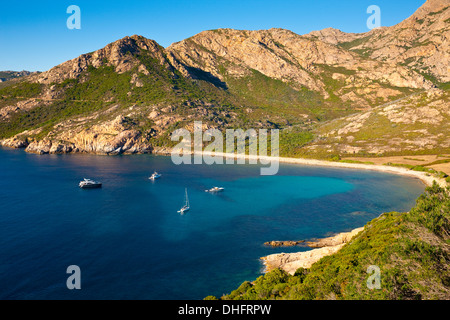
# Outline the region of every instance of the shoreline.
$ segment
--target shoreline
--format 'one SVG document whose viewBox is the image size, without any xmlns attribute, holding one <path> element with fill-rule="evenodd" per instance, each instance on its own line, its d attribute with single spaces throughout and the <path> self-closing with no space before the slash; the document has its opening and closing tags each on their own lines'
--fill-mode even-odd
<svg viewBox="0 0 450 320">
<path fill-rule="evenodd" d="M 233 154 L 217 152 L 206 152 L 192 152 L 193 155 L 200 154 L 210 156 L 250 160 L 264 162 L 263 164 L 267 164 L 271 162 L 275 162 L 284 163 L 305 165 L 310 166 L 327 167 L 348 169 L 365 170 L 382 172 L 408 176 L 419 179 L 427 186 L 432 186 L 434 180 L 442 187 L 446 187 L 447 183 L 444 179 L 433 176 L 429 173 L 418 171 L 414 171 L 406 168 L 381 165 L 376 165 L 368 164 L 337 162 L 322 160 L 299 158 L 278 157 L 246 155 L 247 154 Z"/>
<path fill-rule="evenodd" d="M 307 242 L 307 246 L 314 249 L 306 251 L 287 253 L 276 253 L 259 258 L 265 267 L 263 273 L 267 273 L 277 268 L 281 269 L 292 275 L 294 275 L 297 269 L 301 267 L 307 269 L 322 258 L 333 254 L 339 251 L 345 244 L 349 242 L 357 235 L 364 231 L 365 227 L 357 228 L 349 232 L 342 232 L 330 237 L 318 239 L 313 241 Z"/>
<path fill-rule="evenodd" d="M 427 172 L 415 171 L 402 167 L 397 167 L 382 165 L 355 163 L 338 162 L 322 160 L 302 158 L 278 157 L 229 153 L 222 152 L 192 151 L 190 155 L 197 155 L 228 158 L 241 159 L 248 161 L 260 162 L 260 164 L 265 165 L 278 162 L 281 163 L 295 164 L 320 167 L 325 167 L 350 169 L 376 171 L 413 177 L 419 179 L 427 186 L 432 186 L 434 180 L 439 184 L 438 185 L 445 188 L 448 184 L 444 179 L 433 176 Z M 125 155 L 142 154 L 148 154 L 166 156 L 171 156 L 172 149 L 168 148 L 154 148 L 151 152 L 141 153 L 125 153 Z M 82 154 L 102 155 L 113 156 L 118 154 L 110 154 L 90 152 L 80 152 Z M 12 149 L 24 149 L 20 147 L 15 147 L 3 144 L 3 139 L 0 143 L 0 147 Z M 78 154 L 79 152 L 61 152 L 61 154 Z M 53 154 L 60 154 L 58 153 L 35 153 L 40 155 Z"/>
<path fill-rule="evenodd" d="M 412 177 L 420 180 L 426 186 L 432 186 L 435 180 L 441 187 L 446 187 L 447 183 L 445 179 L 439 178 L 425 172 L 410 170 L 406 168 L 372 164 L 354 163 L 336 162 L 323 160 L 300 158 L 277 157 L 217 152 L 202 152 L 191 152 L 191 155 L 197 155 L 228 158 L 240 159 L 244 159 L 246 162 L 250 160 L 263 166 L 268 165 L 274 162 L 303 165 L 308 166 L 362 170 L 375 171 Z M 324 240 L 341 239 L 346 239 L 337 243 L 329 243 L 318 247 L 307 241 L 308 246 L 313 249 L 305 251 L 288 253 L 277 253 L 259 258 L 264 266 L 264 274 L 276 268 L 280 268 L 293 275 L 299 267 L 310 268 L 312 264 L 318 261 L 322 258 L 333 254 L 337 252 L 348 242 L 355 236 L 364 230 L 364 226 L 348 232 L 341 232 L 332 237 L 321 239 L 313 242 L 319 242 Z M 157 156 L 171 156 L 171 149 L 162 148 L 154 150 L 150 154 Z M 0 146 L 12 149 L 22 149 L 5 146 Z M 84 153 L 90 154 L 99 155 L 94 153 Z"/>
<path fill-rule="evenodd" d="M 354 237 L 364 231 L 364 226 L 348 232 L 342 232 L 330 237 L 311 242 L 307 245 L 311 248 L 316 248 L 311 250 L 289 253 L 277 253 L 259 258 L 264 267 L 262 273 L 266 274 L 274 269 L 279 268 L 291 275 L 295 273 L 298 268 L 302 267 L 306 269 L 310 268 L 313 264 L 324 257 L 329 256 L 337 252 Z M 432 186 L 434 181 L 444 188 L 448 185 L 444 178 L 442 179 L 425 172 L 410 170 L 406 168 L 367 164 L 338 162 L 300 158 L 275 157 L 263 156 L 252 156 L 240 154 L 232 154 L 212 152 L 191 153 L 213 156 L 219 156 L 237 159 L 254 160 L 267 164 L 273 161 L 278 161 L 281 163 L 286 163 L 303 165 L 321 167 L 337 168 L 375 171 L 406 176 L 418 179 L 426 186 Z M 320 243 L 325 245 L 314 245 Z"/>
</svg>

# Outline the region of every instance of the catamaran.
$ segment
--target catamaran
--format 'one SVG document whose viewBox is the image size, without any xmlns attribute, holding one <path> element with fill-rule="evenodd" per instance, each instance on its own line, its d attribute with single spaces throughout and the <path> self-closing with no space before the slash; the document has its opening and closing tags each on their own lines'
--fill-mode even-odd
<svg viewBox="0 0 450 320">
<path fill-rule="evenodd" d="M 189 199 L 188 200 L 187 187 L 185 190 L 185 203 L 183 207 L 177 212 L 183 214 L 186 212 L 190 210 Z"/>
<path fill-rule="evenodd" d="M 224 190 L 224 188 L 222 187 L 214 187 L 208 190 L 205 190 L 205 192 L 215 193 L 216 192 L 220 192 Z"/>
<path fill-rule="evenodd" d="M 161 174 L 160 174 L 155 171 L 149 178 L 151 180 L 155 180 L 161 177 Z"/>
</svg>

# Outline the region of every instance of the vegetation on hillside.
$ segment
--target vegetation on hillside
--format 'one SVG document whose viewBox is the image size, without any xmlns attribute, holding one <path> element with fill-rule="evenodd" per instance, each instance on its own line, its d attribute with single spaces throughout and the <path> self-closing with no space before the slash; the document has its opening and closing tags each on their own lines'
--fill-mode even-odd
<svg viewBox="0 0 450 320">
<path fill-rule="evenodd" d="M 253 282 L 246 281 L 238 288 L 220 299 L 250 300 L 283 299 L 295 300 L 326 299 L 400 299 L 404 300 L 415 299 L 450 299 L 450 188 L 444 189 L 435 184 L 427 189 L 418 199 L 416 205 L 408 214 L 395 212 L 385 213 L 367 224 L 362 232 L 335 254 L 323 258 L 309 269 L 301 268 L 292 276 L 278 268 L 260 277 Z M 367 271 L 370 266 L 377 266 L 380 270 L 381 289 L 369 289 L 367 283 L 371 275 Z M 205 299 L 216 299 L 212 295 Z"/>
</svg>

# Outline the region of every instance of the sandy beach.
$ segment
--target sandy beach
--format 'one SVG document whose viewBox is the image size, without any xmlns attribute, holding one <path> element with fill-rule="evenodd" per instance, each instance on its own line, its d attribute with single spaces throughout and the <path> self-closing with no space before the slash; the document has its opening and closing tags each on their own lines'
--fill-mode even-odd
<svg viewBox="0 0 450 320">
<path fill-rule="evenodd" d="M 219 157 L 249 160 L 258 161 L 264 165 L 272 162 L 287 163 L 303 165 L 340 168 L 377 171 L 408 176 L 420 179 L 424 183 L 428 186 L 431 186 L 435 180 L 442 188 L 447 186 L 446 180 L 434 176 L 428 173 L 424 172 L 410 170 L 406 168 L 381 165 L 356 163 L 351 163 L 328 161 L 311 159 L 299 158 L 276 157 L 264 156 L 258 156 L 239 154 L 234 154 L 214 152 L 200 152 L 192 154 L 200 154 L 215 157 Z"/>
<path fill-rule="evenodd" d="M 447 182 L 443 179 L 439 178 L 425 172 L 415 171 L 400 167 L 395 167 L 383 165 L 337 162 L 299 158 L 274 157 L 262 156 L 252 156 L 240 154 L 232 154 L 212 152 L 203 152 L 197 154 L 219 157 L 250 160 L 257 161 L 264 165 L 269 165 L 270 162 L 289 163 L 303 165 L 363 170 L 370 170 L 402 175 L 408 176 L 419 179 L 427 186 L 431 186 L 435 180 L 441 187 L 447 187 Z M 338 251 L 355 236 L 364 230 L 364 226 L 349 232 L 344 232 L 325 239 L 324 245 L 319 245 L 319 248 L 314 249 L 304 252 L 274 254 L 260 258 L 265 267 L 264 274 L 276 268 L 280 268 L 293 276 L 298 267 L 309 268 L 316 262 L 326 256 L 332 255 Z M 311 244 L 310 247 L 318 247 Z"/>
</svg>

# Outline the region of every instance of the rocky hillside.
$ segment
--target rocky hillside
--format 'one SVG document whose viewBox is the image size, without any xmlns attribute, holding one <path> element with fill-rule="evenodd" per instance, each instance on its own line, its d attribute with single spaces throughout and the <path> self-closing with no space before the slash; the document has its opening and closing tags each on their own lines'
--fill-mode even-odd
<svg viewBox="0 0 450 320">
<path fill-rule="evenodd" d="M 276 101 L 259 101 L 264 94 L 254 87 L 253 83 L 258 84 L 258 76 L 277 80 L 297 91 L 308 90 L 318 93 L 324 98 L 328 107 L 345 106 L 356 109 L 360 109 L 375 105 L 416 89 L 428 89 L 432 87 L 432 83 L 426 80 L 419 74 L 398 64 L 391 64 L 372 59 L 368 59 L 358 54 L 335 45 L 309 37 L 300 36 L 288 30 L 278 29 L 255 31 L 248 31 L 225 29 L 206 31 L 190 38 L 174 44 L 167 49 L 175 59 L 182 64 L 178 66 L 186 76 L 194 76 L 189 73 L 189 69 L 202 69 L 217 79 L 232 91 L 245 96 L 251 102 L 255 101 L 273 104 L 282 101 L 282 97 L 275 98 Z"/>
<path fill-rule="evenodd" d="M 132 36 L 123 38 L 99 50 L 66 62 L 38 75 L 30 76 L 20 82 L 16 82 L 0 91 L 0 135 L 3 139 L 2 144 L 6 146 L 25 147 L 27 151 L 40 153 L 85 152 L 108 154 L 150 152 L 159 145 L 167 141 L 167 130 L 181 122 L 187 122 L 195 117 L 213 123 L 219 127 L 239 117 L 232 110 L 237 103 L 233 97 L 206 81 L 197 82 L 182 76 L 167 59 L 166 51 L 155 42 L 140 36 Z"/>
<path fill-rule="evenodd" d="M 431 152 L 444 153 L 450 150 L 450 92 L 435 88 L 421 93 L 417 93 L 396 101 L 379 106 L 370 110 L 324 123 L 316 131 L 316 140 L 306 147 L 305 151 L 314 154 L 332 154 L 344 156 L 356 154 L 362 155 L 366 154 L 381 155 L 414 154 L 419 150 L 423 153 Z"/>
<path fill-rule="evenodd" d="M 14 79 L 32 74 L 33 72 L 22 70 L 24 71 L 0 71 L 0 83 L 8 81 Z"/>
<path fill-rule="evenodd" d="M 368 57 L 375 60 L 408 67 L 419 72 L 429 79 L 445 83 L 450 81 L 450 68 L 449 64 L 450 54 L 450 0 L 429 0 L 409 18 L 394 26 L 375 29 L 367 33 L 357 34 L 348 34 L 332 28 L 310 33 L 308 37 L 312 39 L 317 39 L 347 49 L 364 57 Z"/>
<path fill-rule="evenodd" d="M 205 31 L 164 49 L 153 40 L 136 35 L 118 40 L 97 51 L 85 54 L 42 73 L 29 75 L 3 83 L 0 87 L 0 139 L 2 145 L 39 153 L 89 152 L 107 154 L 161 152 L 171 147 L 169 134 L 178 127 L 192 129 L 192 120 L 202 120 L 206 128 L 282 128 L 282 156 L 317 155 L 325 153 L 378 153 L 428 150 L 432 152 L 447 148 L 448 121 L 448 43 L 449 13 L 448 0 L 428 0 L 414 15 L 396 26 L 374 30 L 364 34 L 347 34 L 334 29 L 327 29 L 302 36 L 282 29 L 252 31 L 225 29 Z"/>
</svg>

